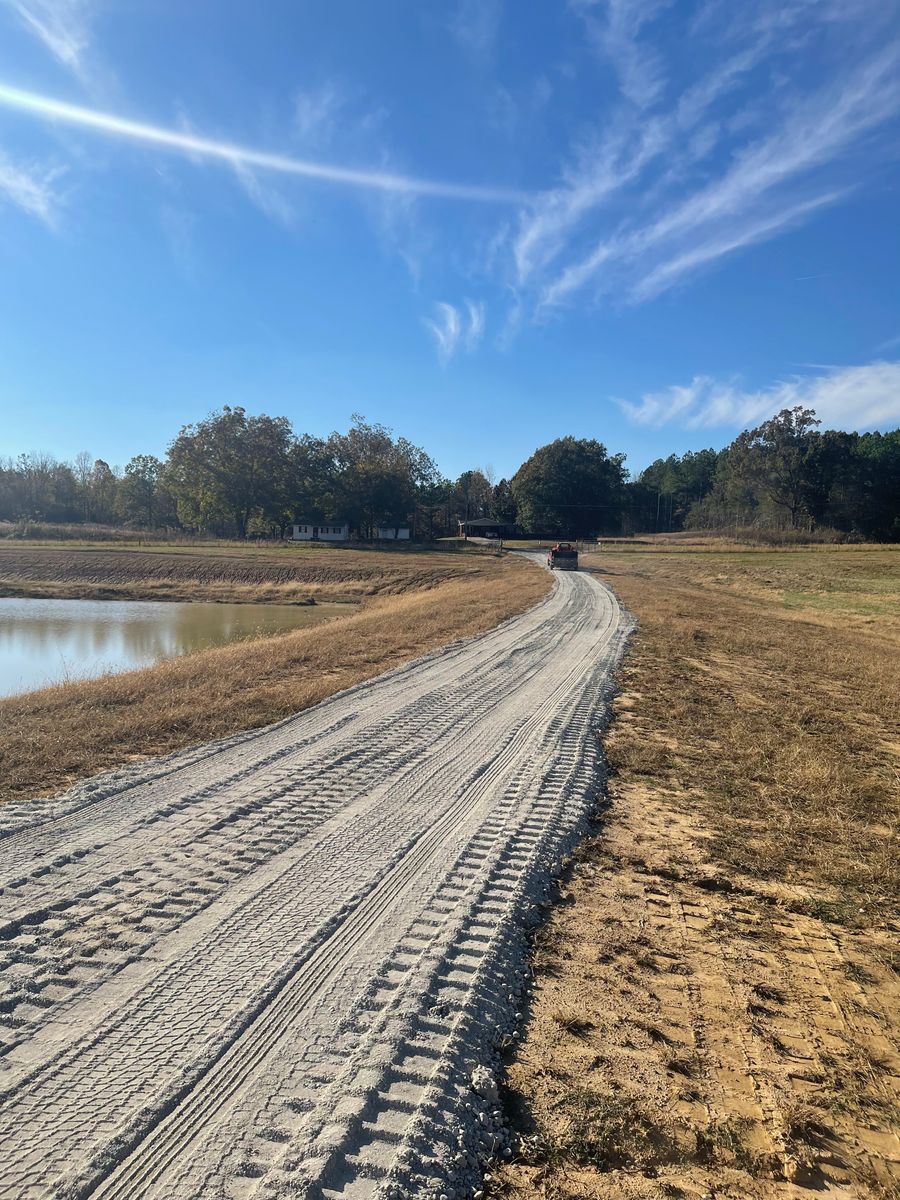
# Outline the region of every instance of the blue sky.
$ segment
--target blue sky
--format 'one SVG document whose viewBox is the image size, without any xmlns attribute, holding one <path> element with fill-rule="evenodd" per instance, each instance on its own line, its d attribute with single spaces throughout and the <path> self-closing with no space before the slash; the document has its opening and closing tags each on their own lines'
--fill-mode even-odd
<svg viewBox="0 0 900 1200">
<path fill-rule="evenodd" d="M 425 446 L 450 476 L 478 464 L 509 475 L 536 446 L 566 433 L 597 437 L 639 469 L 661 453 L 726 444 L 743 427 L 795 402 L 814 406 L 827 425 L 852 430 L 900 425 L 900 3 L 889 0 L 439 0 L 267 0 L 263 6 L 220 0 L 0 0 L 0 455 L 40 449 L 68 458 L 85 449 L 119 465 L 138 452 L 162 453 L 178 428 L 226 402 L 290 417 L 298 430 L 325 435 L 360 411 Z"/>
</svg>

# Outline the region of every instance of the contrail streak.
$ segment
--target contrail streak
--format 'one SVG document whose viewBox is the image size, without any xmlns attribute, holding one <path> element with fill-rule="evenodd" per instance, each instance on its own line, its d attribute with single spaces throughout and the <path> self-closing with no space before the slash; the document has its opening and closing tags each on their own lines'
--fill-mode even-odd
<svg viewBox="0 0 900 1200">
<path fill-rule="evenodd" d="M 230 143 L 217 141 L 92 110 L 0 84 L 0 105 L 47 119 L 93 129 L 101 133 L 156 145 L 170 150 L 222 160 L 228 162 L 340 184 L 390 192 L 472 201 L 513 204 L 527 200 L 524 194 L 513 190 L 436 181 L 388 173 L 353 169 L 266 152 Z"/>
</svg>

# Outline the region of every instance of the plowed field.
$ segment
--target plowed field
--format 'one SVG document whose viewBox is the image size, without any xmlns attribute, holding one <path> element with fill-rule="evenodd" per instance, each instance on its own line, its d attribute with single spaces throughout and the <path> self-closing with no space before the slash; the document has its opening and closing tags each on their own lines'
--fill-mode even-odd
<svg viewBox="0 0 900 1200">
<path fill-rule="evenodd" d="M 381 594 L 392 594 L 433 587 L 449 579 L 477 573 L 483 560 L 480 556 L 445 552 L 392 552 L 292 546 L 261 552 L 238 550 L 214 552 L 89 548 L 65 549 L 0 545 L 0 595 L 24 596 L 153 598 L 158 599 L 251 601 L 270 600 L 301 602 L 312 599 L 343 599 Z"/>
</svg>

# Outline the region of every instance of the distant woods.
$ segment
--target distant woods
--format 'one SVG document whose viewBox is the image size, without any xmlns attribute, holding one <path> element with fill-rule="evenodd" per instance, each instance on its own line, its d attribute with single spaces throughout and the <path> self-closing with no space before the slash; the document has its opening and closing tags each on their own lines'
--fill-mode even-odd
<svg viewBox="0 0 900 1200">
<path fill-rule="evenodd" d="M 458 532 L 458 517 L 483 515 L 500 508 L 511 513 L 508 482 L 493 484 L 490 469 L 464 472 L 456 482 L 444 478 L 425 450 L 356 414 L 349 430 L 323 439 L 295 432 L 287 418 L 248 414 L 243 408 L 226 406 L 202 421 L 182 427 L 163 460 L 150 455 L 136 455 L 121 470 L 84 452 L 69 464 L 38 453 L 0 462 L 0 520 L 14 523 L 24 537 L 35 522 L 113 525 L 139 530 L 175 530 L 241 538 L 285 536 L 294 522 L 347 523 L 354 538 L 370 538 L 379 529 L 409 527 L 416 538 L 429 539 Z"/>
<path fill-rule="evenodd" d="M 491 467 L 472 468 L 453 480 L 444 477 L 428 453 L 382 425 L 355 416 L 349 431 L 320 438 L 295 432 L 287 418 L 249 415 L 242 407 L 226 407 L 202 421 L 184 427 L 170 445 L 165 459 L 138 454 L 121 469 L 85 452 L 66 463 L 38 453 L 0 461 L 0 518 L 24 537 L 32 523 L 118 526 L 136 530 L 179 530 L 221 536 L 283 536 L 295 520 L 348 523 L 353 537 L 371 538 L 379 528 L 409 527 L 420 541 L 457 534 L 458 522 L 485 518 L 528 535 L 579 537 L 692 529 L 827 532 L 885 541 L 900 540 L 900 431 L 860 434 L 820 429 L 814 413 L 802 408 L 787 410 L 740 436 L 723 450 L 705 449 L 660 459 L 630 479 L 623 454 L 610 454 L 599 440 L 564 437 L 537 449 L 510 479 L 496 479 Z"/>
<path fill-rule="evenodd" d="M 800 532 L 833 531 L 879 541 L 900 541 L 900 430 L 862 434 L 820 429 L 814 411 L 798 407 L 785 410 L 756 428 L 743 432 L 723 451 L 705 450 L 655 461 L 629 485 L 628 528 L 639 531 L 751 529 Z"/>
</svg>

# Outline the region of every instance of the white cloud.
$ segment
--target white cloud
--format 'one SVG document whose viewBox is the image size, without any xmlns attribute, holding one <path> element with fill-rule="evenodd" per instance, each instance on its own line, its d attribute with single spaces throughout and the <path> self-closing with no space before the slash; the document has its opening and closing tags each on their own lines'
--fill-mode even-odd
<svg viewBox="0 0 900 1200">
<path fill-rule="evenodd" d="M 650 119 L 637 130 L 629 120 L 609 130 L 597 141 L 580 146 L 576 163 L 567 171 L 564 184 L 540 197 L 522 213 L 519 232 L 513 247 L 518 281 L 523 283 L 538 270 L 546 266 L 564 250 L 574 228 L 589 214 L 594 213 L 629 184 L 637 180 L 647 165 L 666 148 L 669 139 L 660 122 Z"/>
<path fill-rule="evenodd" d="M 95 5 L 91 0 L 5 0 L 6 6 L 16 13 L 25 27 L 40 40 L 58 61 L 79 75 L 83 74 L 86 53 L 90 45 L 90 31 Z"/>
<path fill-rule="evenodd" d="M 476 349 L 484 334 L 485 324 L 485 306 L 483 302 L 474 302 L 470 300 L 465 301 L 468 320 L 465 336 L 465 346 L 468 352 L 472 352 Z"/>
<path fill-rule="evenodd" d="M 725 172 L 640 223 L 625 220 L 545 281 L 540 300 L 542 306 L 558 305 L 591 284 L 602 292 L 615 292 L 636 301 L 650 299 L 695 270 L 744 246 L 771 238 L 809 214 L 845 196 L 849 189 L 822 180 L 820 169 L 857 149 L 861 140 L 900 111 L 900 48 L 895 44 L 870 57 L 836 84 L 793 104 L 777 131 L 735 152 Z M 565 220 L 556 235 L 561 239 L 575 205 L 585 197 L 595 209 L 600 195 L 590 193 L 590 181 L 583 171 L 555 209 L 565 211 Z M 602 199 L 639 175 L 645 163 L 638 157 L 619 175 L 607 171 L 605 156 L 595 162 L 611 186 Z M 666 150 L 667 127 L 661 124 L 648 162 Z M 542 205 L 545 225 L 548 204 Z"/>
<path fill-rule="evenodd" d="M 619 77 L 621 91 L 626 98 L 640 108 L 647 108 L 657 100 L 665 86 L 665 71 L 662 57 L 654 48 L 641 38 L 642 33 L 672 1 L 670 0 L 603 0 L 602 4 L 594 0 L 576 0 L 574 7 L 583 13 L 591 40 L 608 59 Z M 595 16 L 598 9 L 602 10 L 601 17 Z"/>
<path fill-rule="evenodd" d="M 485 327 L 485 305 L 481 302 L 474 302 L 468 299 L 464 301 L 465 312 L 446 302 L 439 302 L 434 305 L 434 317 L 423 319 L 423 324 L 434 339 L 440 363 L 445 366 L 460 349 L 472 354 L 481 342 Z"/>
<path fill-rule="evenodd" d="M 445 302 L 437 302 L 434 306 L 435 318 L 424 318 L 422 322 L 434 339 L 440 363 L 445 366 L 457 351 L 462 331 L 462 323 L 459 312 L 453 305 Z"/>
<path fill-rule="evenodd" d="M 0 150 L 0 199 L 5 199 L 29 215 L 36 218 L 51 228 L 57 228 L 62 199 L 54 186 L 57 180 L 63 173 L 62 169 L 55 167 L 24 166 L 14 163 Z"/>
<path fill-rule="evenodd" d="M 795 205 L 789 205 L 755 221 L 746 221 L 732 229 L 699 240 L 689 250 L 679 253 L 655 267 L 636 283 L 629 294 L 629 298 L 636 302 L 652 299 L 704 265 L 715 261 L 742 248 L 768 239 L 787 228 L 796 225 L 813 211 L 830 206 L 845 197 L 849 188 L 821 195 Z"/>
<path fill-rule="evenodd" d="M 561 171 L 561 181 L 520 209 L 517 227 L 507 241 L 505 283 L 516 288 L 532 321 L 579 302 L 643 303 L 709 269 L 741 249 L 782 235 L 864 187 L 867 173 L 878 169 L 900 110 L 900 43 L 878 0 L 764 0 L 745 8 L 706 0 L 690 28 L 690 74 L 678 93 L 661 86 L 666 77 L 676 11 L 666 0 L 568 0 L 585 21 L 595 44 L 608 54 L 617 45 L 628 102 L 609 107 L 593 130 L 578 129 Z M 636 87 L 628 63 L 646 64 L 643 91 Z"/>
<path fill-rule="evenodd" d="M 867 131 L 897 112 L 900 102 L 900 81 L 895 73 L 900 59 L 897 46 L 892 46 L 862 65 L 852 76 L 794 106 L 784 125 L 774 134 L 746 148 L 720 180 L 694 194 L 663 217 L 649 230 L 645 240 L 657 241 L 694 228 L 699 224 L 744 212 L 751 203 L 785 182 L 833 158 Z"/>
<path fill-rule="evenodd" d="M 423 179 L 386 171 L 360 169 L 268 152 L 128 119 L 116 115 L 65 103 L 33 93 L 0 85 L 0 105 L 27 113 L 47 121 L 67 123 L 111 136 L 168 149 L 190 156 L 223 161 L 232 165 L 330 182 L 357 188 L 486 203 L 510 204 L 524 200 L 522 193 L 507 189 Z"/>
<path fill-rule="evenodd" d="M 703 427 L 740 428 L 755 424 L 786 408 L 801 406 L 814 409 L 825 427 L 854 430 L 894 427 L 900 424 L 900 362 L 877 361 L 863 366 L 831 368 L 821 375 L 794 377 L 758 391 L 743 390 L 733 381 L 719 381 L 707 376 L 695 376 L 688 386 L 674 385 L 661 391 L 645 394 L 638 403 L 616 400 L 624 413 L 635 423 L 656 427 L 672 424 L 691 429 Z"/>
</svg>

